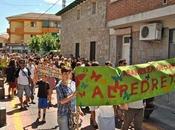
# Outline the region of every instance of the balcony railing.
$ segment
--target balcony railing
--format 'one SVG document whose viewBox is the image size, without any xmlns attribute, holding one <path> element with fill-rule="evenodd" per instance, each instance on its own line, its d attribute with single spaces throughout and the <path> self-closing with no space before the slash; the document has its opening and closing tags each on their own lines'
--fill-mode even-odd
<svg viewBox="0 0 175 130">
<path fill-rule="evenodd" d="M 15 29 L 15 33 L 20 34 L 24 34 L 24 28 L 18 27 L 16 28 Z"/>
<path fill-rule="evenodd" d="M 42 28 L 42 32 L 44 33 L 48 33 L 59 32 L 59 29 L 57 28 Z"/>
</svg>

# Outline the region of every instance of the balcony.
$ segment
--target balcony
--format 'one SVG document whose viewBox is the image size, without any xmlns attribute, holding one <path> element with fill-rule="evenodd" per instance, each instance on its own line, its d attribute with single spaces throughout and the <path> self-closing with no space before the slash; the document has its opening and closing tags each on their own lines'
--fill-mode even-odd
<svg viewBox="0 0 175 130">
<path fill-rule="evenodd" d="M 18 34 L 24 34 L 24 28 L 20 27 L 16 27 L 18 28 L 15 28 L 15 33 Z"/>
<path fill-rule="evenodd" d="M 59 29 L 57 28 L 42 28 L 42 32 L 45 33 L 54 33 L 55 31 L 55 33 L 59 32 Z"/>
</svg>

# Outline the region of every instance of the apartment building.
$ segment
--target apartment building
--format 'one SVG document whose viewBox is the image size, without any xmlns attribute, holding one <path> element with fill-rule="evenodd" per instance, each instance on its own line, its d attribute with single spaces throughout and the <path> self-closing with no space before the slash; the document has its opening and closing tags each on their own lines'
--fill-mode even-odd
<svg viewBox="0 0 175 130">
<path fill-rule="evenodd" d="M 53 14 L 49 14 L 33 13 L 24 13 L 26 14 L 21 14 L 13 16 L 7 17 L 7 19 L 9 22 L 9 29 L 8 27 L 7 32 L 9 35 L 9 43 L 14 44 L 12 43 L 19 44 L 26 44 L 30 41 L 31 37 L 36 36 L 43 35 L 41 34 L 48 33 L 59 33 L 59 29 L 58 29 L 61 19 L 60 17 Z"/>
</svg>

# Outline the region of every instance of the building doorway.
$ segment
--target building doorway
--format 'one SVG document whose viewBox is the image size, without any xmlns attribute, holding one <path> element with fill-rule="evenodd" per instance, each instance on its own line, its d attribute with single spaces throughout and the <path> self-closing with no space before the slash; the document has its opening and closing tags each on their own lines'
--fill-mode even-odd
<svg viewBox="0 0 175 130">
<path fill-rule="evenodd" d="M 97 42 L 94 41 L 90 42 L 90 61 L 94 61 L 95 60 L 96 50 L 96 43 Z"/>
<path fill-rule="evenodd" d="M 175 57 L 175 29 L 170 29 L 169 34 L 169 58 L 171 58 Z"/>
<path fill-rule="evenodd" d="M 80 45 L 81 44 L 77 43 L 75 45 L 75 56 L 77 59 L 80 55 Z"/>
<path fill-rule="evenodd" d="M 124 35 L 123 37 L 122 44 L 123 42 L 122 47 L 122 60 L 123 58 L 126 59 L 127 63 L 130 64 L 130 55 L 131 41 L 131 36 L 129 35 Z"/>
</svg>

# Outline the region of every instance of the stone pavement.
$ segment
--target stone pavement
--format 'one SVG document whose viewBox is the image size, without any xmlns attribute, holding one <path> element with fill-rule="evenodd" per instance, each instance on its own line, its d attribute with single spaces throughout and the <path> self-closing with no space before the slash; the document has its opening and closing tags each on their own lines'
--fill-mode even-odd
<svg viewBox="0 0 175 130">
<path fill-rule="evenodd" d="M 53 107 L 47 109 L 46 118 L 46 123 L 38 122 L 36 122 L 37 116 L 37 98 L 35 94 L 35 100 L 36 104 L 30 104 L 30 106 L 26 108 L 28 109 L 26 110 L 19 110 L 20 107 L 19 104 L 18 98 L 16 97 L 12 99 L 6 99 L 2 101 L 0 101 L 0 105 L 2 105 L 6 106 L 7 118 L 7 125 L 4 127 L 0 128 L 0 130 L 34 130 L 32 129 L 41 130 L 50 130 L 57 129 L 57 109 Z M 158 111 L 157 111 L 153 112 L 153 116 L 151 116 L 151 119 L 147 121 L 144 121 L 143 126 L 144 127 L 143 130 L 174 130 L 172 129 L 168 129 L 172 127 L 168 127 L 165 125 L 161 125 L 162 123 L 156 119 L 157 117 L 163 119 L 169 119 L 169 117 L 164 117 L 162 110 Z M 82 130 L 95 130 L 94 128 L 89 125 L 90 124 L 89 119 L 90 119 L 90 115 L 89 113 L 85 113 L 87 114 L 81 119 L 83 119 L 83 123 L 81 129 Z M 56 93 L 54 90 L 53 97 L 53 102 L 55 105 L 56 101 Z M 171 122 L 175 121 L 172 117 Z M 5 86 L 7 92 L 7 86 Z M 162 116 L 161 117 L 159 113 L 161 113 Z M 173 126 L 175 124 L 174 122 Z"/>
</svg>

